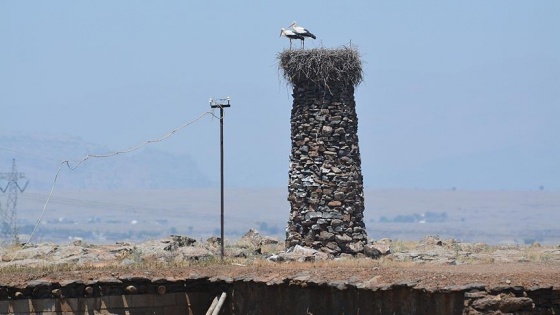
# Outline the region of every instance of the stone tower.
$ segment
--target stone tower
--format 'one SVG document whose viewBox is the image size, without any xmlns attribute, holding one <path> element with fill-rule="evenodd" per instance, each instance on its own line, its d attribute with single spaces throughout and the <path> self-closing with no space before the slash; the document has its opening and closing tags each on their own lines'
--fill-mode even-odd
<svg viewBox="0 0 560 315">
<path fill-rule="evenodd" d="M 362 71 L 359 53 L 353 48 L 335 49 L 287 50 L 279 54 L 280 67 L 283 71 L 284 76 L 293 87 L 293 106 L 291 114 L 291 141 L 292 145 L 289 172 L 288 199 L 291 208 L 286 233 L 286 248 L 298 245 L 313 248 L 335 256 L 345 253 L 354 255 L 363 251 L 368 239 L 363 218 L 364 205 L 363 190 L 363 182 L 357 132 L 358 122 L 355 109 L 354 88 L 362 81 Z"/>
</svg>

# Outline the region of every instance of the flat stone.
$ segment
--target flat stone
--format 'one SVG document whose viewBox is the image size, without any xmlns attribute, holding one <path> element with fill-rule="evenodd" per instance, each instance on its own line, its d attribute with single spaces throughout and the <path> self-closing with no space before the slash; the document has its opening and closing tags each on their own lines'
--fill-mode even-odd
<svg viewBox="0 0 560 315">
<path fill-rule="evenodd" d="M 84 285 L 84 281 L 80 280 L 64 280 L 66 281 L 62 281 L 59 283 L 61 287 L 75 286 L 78 285 Z"/>
<path fill-rule="evenodd" d="M 345 234 L 341 235 L 336 235 L 335 238 L 338 243 L 345 243 L 353 241 L 351 240 L 353 239 L 349 236 Z"/>
<path fill-rule="evenodd" d="M 150 282 L 150 279 L 142 276 L 128 275 L 124 275 L 118 277 L 119 280 L 124 281 L 138 283 L 143 283 Z"/>
<path fill-rule="evenodd" d="M 358 253 L 363 252 L 364 247 L 362 243 L 358 242 L 353 242 L 355 243 L 351 243 L 347 244 L 347 249 L 352 253 Z"/>
<path fill-rule="evenodd" d="M 51 286 L 53 282 L 42 279 L 37 279 L 39 280 L 32 280 L 28 282 L 27 281 L 27 286 L 31 287 L 46 286 Z"/>
<path fill-rule="evenodd" d="M 337 128 L 336 128 L 334 132 L 336 134 L 345 134 L 345 129 L 341 127 Z"/>
<path fill-rule="evenodd" d="M 319 235 L 320 239 L 324 241 L 330 241 L 334 240 L 335 235 L 326 231 L 321 231 Z"/>
<path fill-rule="evenodd" d="M 328 224 L 328 221 L 324 219 L 320 218 L 322 219 L 318 219 L 317 222 L 317 224 L 322 225 Z"/>
<path fill-rule="evenodd" d="M 330 207 L 338 207 L 342 205 L 341 201 L 335 200 L 331 201 L 327 204 Z"/>
<path fill-rule="evenodd" d="M 110 277 L 102 277 L 96 281 L 97 283 L 106 284 L 122 284 L 122 281 L 116 278 Z"/>
<path fill-rule="evenodd" d="M 387 255 L 391 253 L 390 246 L 385 244 L 372 244 L 371 246 L 378 251 L 382 255 Z"/>
<path fill-rule="evenodd" d="M 331 225 L 335 227 L 340 225 L 344 222 L 342 220 L 338 219 L 334 219 L 331 221 Z M 341 215 L 340 217 L 342 217 Z"/>
<path fill-rule="evenodd" d="M 485 297 L 489 294 L 487 292 L 483 291 L 479 291 L 475 292 L 466 292 L 464 295 L 465 298 L 474 298 L 476 299 Z M 450 290 L 450 291 L 454 292 L 451 290 Z"/>
<path fill-rule="evenodd" d="M 470 283 L 463 286 L 465 291 L 472 290 L 482 291 L 486 289 L 486 284 L 480 283 Z"/>
<path fill-rule="evenodd" d="M 341 251 L 340 247 L 336 244 L 338 243 L 332 242 L 328 242 L 326 245 L 326 247 L 336 252 L 340 252 Z"/>
<path fill-rule="evenodd" d="M 305 220 L 310 220 L 320 218 L 324 217 L 322 216 L 324 215 L 320 212 L 309 212 L 305 214 Z"/>
</svg>

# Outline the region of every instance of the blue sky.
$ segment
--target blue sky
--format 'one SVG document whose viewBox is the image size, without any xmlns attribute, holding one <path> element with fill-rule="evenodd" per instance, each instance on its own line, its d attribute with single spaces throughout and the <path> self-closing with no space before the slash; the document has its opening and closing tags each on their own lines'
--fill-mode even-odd
<svg viewBox="0 0 560 315">
<path fill-rule="evenodd" d="M 364 62 L 365 80 L 356 90 L 362 170 L 366 187 L 504 189 L 536 189 L 539 185 L 560 190 L 560 140 L 560 35 L 560 1 L 356 1 L 343 3 L 336 1 L 269 2 L 261 1 L 22 1 L 0 0 L 0 107 L 2 114 L 0 133 L 16 132 L 74 136 L 118 150 L 158 137 L 209 110 L 208 98 L 231 96 L 232 102 L 225 119 L 226 173 L 228 185 L 243 187 L 282 187 L 287 184 L 290 126 L 291 90 L 278 71 L 276 54 L 288 47 L 288 39 L 278 37 L 280 29 L 295 20 L 318 36 L 316 41 L 308 41 L 305 48 L 357 45 Z M 190 154 L 208 176 L 218 180 L 218 120 L 208 117 L 153 147 L 165 151 Z M 83 157 L 80 152 L 68 159 Z"/>
</svg>

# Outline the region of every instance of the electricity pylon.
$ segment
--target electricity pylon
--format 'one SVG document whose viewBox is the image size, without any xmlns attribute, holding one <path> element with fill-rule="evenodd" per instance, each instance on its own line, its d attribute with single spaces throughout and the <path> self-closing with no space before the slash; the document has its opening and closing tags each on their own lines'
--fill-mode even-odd
<svg viewBox="0 0 560 315">
<path fill-rule="evenodd" d="M 0 209 L 1 215 L 1 226 L 2 238 L 6 240 L 12 237 L 14 244 L 19 243 L 17 224 L 17 201 L 18 191 L 22 193 L 26 188 L 29 182 L 26 178 L 24 173 L 18 173 L 16 166 L 15 159 L 13 159 L 12 166 L 12 171 L 9 173 L 0 173 L 0 180 L 6 180 L 7 182 L 4 188 L 0 187 L 0 191 L 3 193 L 7 193 L 7 197 L 4 209 Z M 22 188 L 19 183 L 19 179 L 25 179 L 26 181 Z"/>
</svg>

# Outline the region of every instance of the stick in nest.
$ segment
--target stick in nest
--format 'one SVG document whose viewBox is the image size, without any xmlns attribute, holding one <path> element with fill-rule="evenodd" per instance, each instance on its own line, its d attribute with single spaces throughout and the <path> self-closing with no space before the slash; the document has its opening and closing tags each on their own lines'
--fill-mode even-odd
<svg viewBox="0 0 560 315">
<path fill-rule="evenodd" d="M 306 50 L 285 50 L 277 55 L 280 62 L 279 66 L 283 71 L 283 75 L 286 80 L 293 85 L 299 85 L 309 81 L 328 88 L 331 84 L 340 84 L 356 86 L 363 80 L 362 63 L 358 51 L 352 47 L 344 47 L 336 49 L 327 49 L 323 48 Z"/>
</svg>

